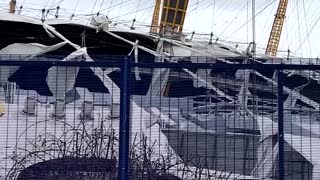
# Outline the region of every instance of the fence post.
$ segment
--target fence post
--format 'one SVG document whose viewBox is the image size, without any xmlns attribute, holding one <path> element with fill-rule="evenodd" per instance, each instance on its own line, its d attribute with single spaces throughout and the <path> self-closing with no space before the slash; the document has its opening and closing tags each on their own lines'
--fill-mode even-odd
<svg viewBox="0 0 320 180">
<path fill-rule="evenodd" d="M 283 89 L 284 81 L 283 71 L 282 70 L 278 70 L 278 113 L 278 146 L 279 144 L 278 154 L 279 158 L 278 161 L 279 173 L 278 171 L 279 180 L 284 180 L 285 178 L 284 156 L 284 122 L 283 116 L 284 118 L 284 111 L 283 107 L 284 103 Z"/>
<path fill-rule="evenodd" d="M 123 59 L 123 63 L 121 69 L 121 80 L 120 101 L 120 113 L 119 146 L 119 165 L 118 169 L 119 179 L 122 180 L 127 180 L 128 178 L 129 164 L 129 134 L 130 130 L 129 127 L 129 122 L 130 104 L 129 83 L 130 69 L 131 71 L 130 64 L 130 60 L 128 56 Z"/>
</svg>

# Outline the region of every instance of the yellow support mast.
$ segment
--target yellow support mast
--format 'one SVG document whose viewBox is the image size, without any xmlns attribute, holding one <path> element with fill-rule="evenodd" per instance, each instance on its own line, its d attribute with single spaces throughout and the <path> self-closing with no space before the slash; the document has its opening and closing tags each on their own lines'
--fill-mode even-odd
<svg viewBox="0 0 320 180">
<path fill-rule="evenodd" d="M 271 31 L 268 43 L 265 54 L 273 56 L 277 56 L 276 55 L 278 51 L 278 48 L 280 41 L 281 34 L 283 27 L 284 22 L 287 8 L 288 4 L 288 0 L 280 0 L 280 1 L 277 12 L 275 16 L 274 22 L 273 24 L 272 31 Z"/>
<path fill-rule="evenodd" d="M 11 0 L 10 3 L 9 13 L 15 13 L 16 9 L 16 0 Z"/>
<path fill-rule="evenodd" d="M 158 33 L 159 27 L 159 18 L 161 6 L 161 1 L 163 0 L 156 0 L 156 2 L 153 15 L 152 22 L 150 30 L 151 33 Z"/>
</svg>

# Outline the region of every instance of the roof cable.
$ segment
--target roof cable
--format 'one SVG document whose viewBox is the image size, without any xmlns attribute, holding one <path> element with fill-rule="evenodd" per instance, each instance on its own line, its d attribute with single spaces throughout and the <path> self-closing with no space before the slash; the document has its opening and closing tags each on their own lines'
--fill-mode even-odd
<svg viewBox="0 0 320 180">
<path fill-rule="evenodd" d="M 70 18 L 71 21 L 73 19 L 75 15 L 74 15 L 76 10 L 77 10 L 79 4 L 79 0 L 78 0 L 76 5 Z"/>
<path fill-rule="evenodd" d="M 97 16 L 101 15 L 100 14 L 100 12 L 105 0 L 103 0 L 101 4 L 98 12 L 97 11 Z"/>
<path fill-rule="evenodd" d="M 45 18 L 46 16 L 47 18 L 50 12 L 50 10 L 49 8 L 46 12 Z"/>
</svg>

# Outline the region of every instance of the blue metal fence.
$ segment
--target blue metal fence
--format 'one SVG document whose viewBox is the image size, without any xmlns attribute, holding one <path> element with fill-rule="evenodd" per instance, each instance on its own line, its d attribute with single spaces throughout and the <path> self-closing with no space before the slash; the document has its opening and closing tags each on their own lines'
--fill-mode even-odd
<svg viewBox="0 0 320 180">
<path fill-rule="evenodd" d="M 177 62 L 134 62 L 134 57 L 122 57 L 120 61 L 97 61 L 93 62 L 55 61 L 19 61 L 14 58 L 9 61 L 0 61 L 1 85 L 4 90 L 4 97 L 0 110 L 2 114 L 0 120 L 2 152 L 0 177 L 4 179 L 21 179 L 51 177 L 90 177 L 96 179 L 245 179 L 317 179 L 319 174 L 317 148 L 320 141 L 319 106 L 317 74 L 320 69 L 320 65 L 284 64 L 264 64 L 260 63 L 242 64 L 237 63 L 231 64 L 219 61 L 213 63 L 196 61 L 190 62 L 184 58 Z M 49 100 L 45 92 L 51 92 L 52 100 Z M 67 77 L 59 81 L 63 76 Z"/>
</svg>

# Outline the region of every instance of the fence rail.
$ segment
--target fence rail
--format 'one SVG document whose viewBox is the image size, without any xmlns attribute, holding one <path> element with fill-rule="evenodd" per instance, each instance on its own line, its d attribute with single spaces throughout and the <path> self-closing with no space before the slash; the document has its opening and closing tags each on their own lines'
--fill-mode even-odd
<svg viewBox="0 0 320 180">
<path fill-rule="evenodd" d="M 266 64 L 258 63 L 244 64 L 236 63 L 230 64 L 217 60 L 213 63 L 188 62 L 187 58 L 182 58 L 176 62 L 154 62 L 154 57 L 150 57 L 150 62 L 135 62 L 134 57 L 124 56 L 108 61 L 108 57 L 97 57 L 94 61 L 74 60 L 58 61 L 49 58 L 21 61 L 16 56 L 0 60 L 0 125 L 1 131 L 0 144 L 0 179 L 39 179 L 43 178 L 76 177 L 99 179 L 275 179 L 320 179 L 320 122 L 320 99 L 318 95 L 320 88 L 318 72 L 320 65 L 290 64 Z"/>
</svg>

